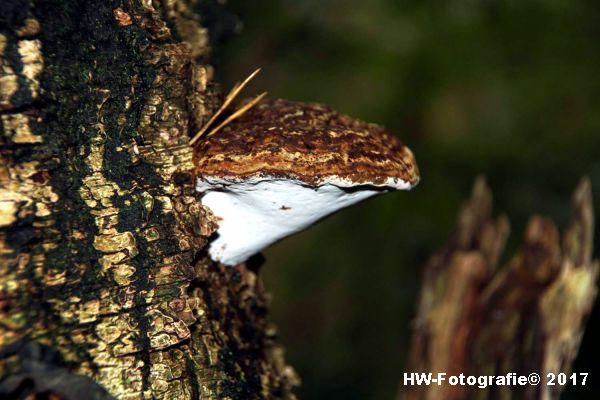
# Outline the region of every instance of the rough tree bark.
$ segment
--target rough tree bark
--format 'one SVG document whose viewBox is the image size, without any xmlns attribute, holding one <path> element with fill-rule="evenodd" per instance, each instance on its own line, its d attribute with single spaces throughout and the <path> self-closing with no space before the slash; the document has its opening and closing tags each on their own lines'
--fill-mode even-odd
<svg viewBox="0 0 600 400">
<path fill-rule="evenodd" d="M 208 33 L 200 22 L 195 0 L 121 0 L 99 1 L 75 0 L 3 0 L 0 4 L 0 352 L 0 391 L 4 396 L 43 391 L 65 398 L 109 398 L 222 399 L 291 398 L 295 375 L 285 363 L 272 326 L 265 321 L 266 297 L 257 274 L 246 267 L 221 268 L 209 262 L 203 250 L 215 226 L 208 213 L 198 203 L 192 185 L 192 148 L 188 145 L 189 135 L 209 116 L 217 102 L 208 59 Z"/>
<path fill-rule="evenodd" d="M 510 229 L 505 216 L 492 218 L 492 195 L 483 179 L 479 177 L 474 186 L 472 196 L 459 215 L 455 232 L 446 244 L 426 265 L 409 357 L 406 371 L 474 375 L 505 375 L 511 372 L 523 375 L 538 373 L 543 381 L 538 385 L 512 385 L 481 388 L 447 384 L 439 386 L 402 385 L 399 398 L 412 399 L 543 399 L 556 398 L 564 388 L 555 380 L 555 386 L 546 386 L 547 373 L 570 373 L 572 363 L 576 357 L 587 319 L 597 294 L 598 262 L 592 259 L 594 217 L 590 184 L 586 179 L 580 183 L 573 197 L 573 218 L 561 239 L 558 230 L 552 220 L 536 215 L 529 220 L 520 250 L 502 267 L 496 268 Z M 578 386 L 583 378 L 578 376 Z"/>
</svg>

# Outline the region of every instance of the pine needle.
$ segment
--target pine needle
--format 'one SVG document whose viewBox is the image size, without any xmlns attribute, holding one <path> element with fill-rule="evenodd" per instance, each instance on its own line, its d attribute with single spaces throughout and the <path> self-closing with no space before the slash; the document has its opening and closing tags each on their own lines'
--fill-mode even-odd
<svg viewBox="0 0 600 400">
<path fill-rule="evenodd" d="M 258 68 L 243 81 L 236 83 L 230 92 L 229 92 L 220 108 L 215 112 L 209 120 L 196 134 L 189 142 L 192 147 L 204 134 L 207 130 L 231 103 L 248 83 L 262 70 Z M 221 128 L 223 124 L 218 127 Z"/>
<path fill-rule="evenodd" d="M 253 107 L 261 100 L 266 96 L 267 92 L 263 92 L 263 93 L 257 96 L 252 100 L 241 107 L 220 124 L 209 132 L 205 137 L 209 137 L 216 133 L 226 125 L 238 118 L 244 114 Z"/>
</svg>

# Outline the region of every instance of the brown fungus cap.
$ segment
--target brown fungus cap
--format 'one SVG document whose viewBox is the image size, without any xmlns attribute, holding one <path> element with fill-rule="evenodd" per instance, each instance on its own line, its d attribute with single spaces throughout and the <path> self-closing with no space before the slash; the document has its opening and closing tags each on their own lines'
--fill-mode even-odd
<svg viewBox="0 0 600 400">
<path fill-rule="evenodd" d="M 390 134 L 381 126 L 364 122 L 339 113 L 324 105 L 294 102 L 283 100 L 265 100 L 212 136 L 201 139 L 197 144 L 195 156 L 196 172 L 197 176 L 237 181 L 258 177 L 273 177 L 298 180 L 306 184 L 316 186 L 322 184 L 332 177 L 358 185 L 387 186 L 387 182 L 400 180 L 414 186 L 419 180 L 418 168 L 411 150 L 402 144 L 398 138 Z"/>
</svg>

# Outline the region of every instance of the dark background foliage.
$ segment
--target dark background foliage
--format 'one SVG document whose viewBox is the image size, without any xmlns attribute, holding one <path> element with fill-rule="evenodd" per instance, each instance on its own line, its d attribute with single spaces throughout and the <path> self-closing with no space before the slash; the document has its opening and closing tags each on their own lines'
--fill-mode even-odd
<svg viewBox="0 0 600 400">
<path fill-rule="evenodd" d="M 392 399 L 404 366 L 419 286 L 421 265 L 448 237 L 462 201 L 468 197 L 473 178 L 479 173 L 486 174 L 495 196 L 496 210 L 509 214 L 512 234 L 508 251 L 515 251 L 529 216 L 535 212 L 550 216 L 564 228 L 569 216 L 569 197 L 581 175 L 591 177 L 596 200 L 596 210 L 600 211 L 600 3 L 589 0 L 570 2 L 555 0 L 402 1 L 386 0 L 231 0 L 227 8 L 243 22 L 243 33 L 230 39 L 216 56 L 219 76 L 226 89 L 261 65 L 263 72 L 247 93 L 268 90 L 271 97 L 326 103 L 347 114 L 387 126 L 416 152 L 423 180 L 413 192 L 384 195 L 336 215 L 309 230 L 267 249 L 264 272 L 268 289 L 273 293 L 272 316 L 280 330 L 280 339 L 287 348 L 287 358 L 304 380 L 297 394 L 306 399 Z M 600 313 L 597 308 L 591 318 L 575 370 L 592 373 L 587 388 L 569 388 L 566 398 L 586 398 L 599 389 L 598 346 L 593 340 L 600 334 Z"/>
</svg>

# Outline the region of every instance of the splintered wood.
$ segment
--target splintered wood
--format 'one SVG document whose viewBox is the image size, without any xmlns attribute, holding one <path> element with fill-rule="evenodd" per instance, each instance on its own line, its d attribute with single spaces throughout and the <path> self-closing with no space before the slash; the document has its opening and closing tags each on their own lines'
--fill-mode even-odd
<svg viewBox="0 0 600 400">
<path fill-rule="evenodd" d="M 597 291 L 598 262 L 592 260 L 594 218 L 590 183 L 586 178 L 579 184 L 573 197 L 573 214 L 570 224 L 562 235 L 550 219 L 535 215 L 530 218 L 519 251 L 498 269 L 498 260 L 508 238 L 509 227 L 506 217 L 492 218 L 492 194 L 483 179 L 477 178 L 471 197 L 460 213 L 455 231 L 444 247 L 426 263 L 406 372 L 445 373 L 449 375 L 500 376 L 513 372 L 525 376 L 531 373 L 540 374 L 540 385 L 489 385 L 485 388 L 463 385 L 406 385 L 402 376 L 399 399 L 460 399 L 464 398 L 541 399 L 557 398 L 564 385 L 545 385 L 549 374 L 570 373 L 572 364 L 577 354 L 587 318 L 593 306 Z"/>
</svg>

